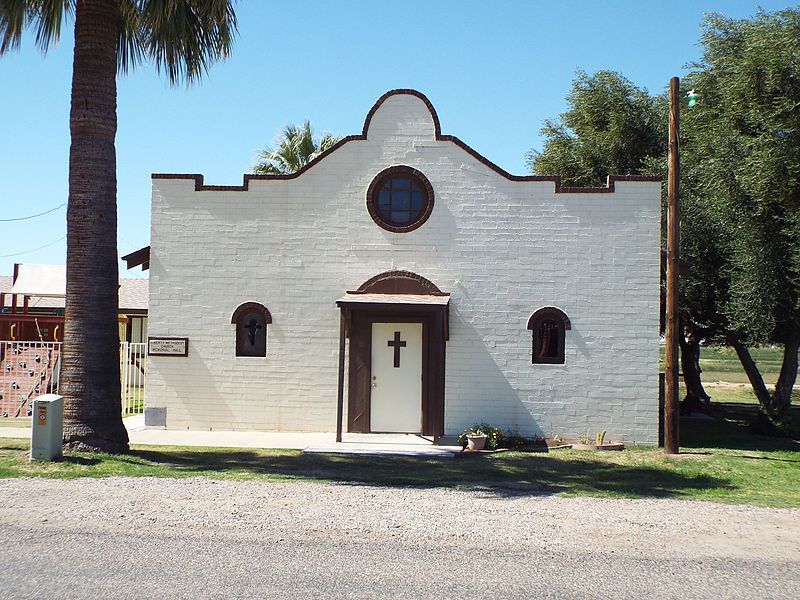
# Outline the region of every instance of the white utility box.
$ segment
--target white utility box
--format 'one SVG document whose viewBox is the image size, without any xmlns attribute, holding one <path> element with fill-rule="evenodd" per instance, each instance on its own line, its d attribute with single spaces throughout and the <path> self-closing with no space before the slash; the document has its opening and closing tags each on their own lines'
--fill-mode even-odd
<svg viewBox="0 0 800 600">
<path fill-rule="evenodd" d="M 33 409 L 31 431 L 31 447 L 30 460 L 53 460 L 62 457 L 63 419 L 64 401 L 63 396 L 55 394 L 47 394 L 39 396 L 33 400 Z"/>
</svg>

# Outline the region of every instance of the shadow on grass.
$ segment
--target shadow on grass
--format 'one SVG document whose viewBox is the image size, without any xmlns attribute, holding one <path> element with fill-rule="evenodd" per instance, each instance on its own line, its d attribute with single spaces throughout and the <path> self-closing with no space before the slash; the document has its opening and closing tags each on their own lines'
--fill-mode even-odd
<svg viewBox="0 0 800 600">
<path fill-rule="evenodd" d="M 239 477 L 271 477 L 325 481 L 365 485 L 433 487 L 468 487 L 495 496 L 546 495 L 567 492 L 628 497 L 684 497 L 697 490 L 732 488 L 729 480 L 711 475 L 684 473 L 670 467 L 627 465 L 576 457 L 506 453 L 501 456 L 449 460 L 414 457 L 318 454 L 273 454 L 251 450 L 177 451 L 136 450 L 133 457 L 168 466 L 184 475 L 227 475 Z"/>
<path fill-rule="evenodd" d="M 69 454 L 61 457 L 61 458 L 56 460 L 56 462 L 66 463 L 83 466 L 92 466 L 97 465 L 101 463 L 101 459 L 78 455 Z"/>
<path fill-rule="evenodd" d="M 12 438 L 0 438 L 0 451 L 17 451 L 24 447 L 25 448 L 29 448 L 29 443 L 27 440 L 23 440 Z"/>
<path fill-rule="evenodd" d="M 715 420 L 682 419 L 680 426 L 680 444 L 682 448 L 714 448 L 749 451 L 777 451 L 800 452 L 800 442 L 791 438 L 768 436 L 755 432 L 752 427 L 757 417 L 758 405 L 730 403 L 718 405 L 720 412 Z M 796 409 L 792 413 L 796 423 L 800 421 L 800 410 Z"/>
<path fill-rule="evenodd" d="M 800 464 L 800 458 L 796 459 L 790 458 L 772 457 L 766 456 L 756 456 L 743 454 L 742 458 L 757 460 L 773 461 L 780 462 L 793 463 Z"/>
</svg>

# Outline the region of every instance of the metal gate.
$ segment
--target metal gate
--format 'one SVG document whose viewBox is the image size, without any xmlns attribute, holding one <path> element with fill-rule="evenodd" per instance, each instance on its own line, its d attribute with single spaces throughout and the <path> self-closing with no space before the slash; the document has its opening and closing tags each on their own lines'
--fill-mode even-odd
<svg viewBox="0 0 800 600">
<path fill-rule="evenodd" d="M 144 412 L 144 397 L 146 369 L 147 343 L 137 343 L 121 342 L 120 348 L 121 399 L 123 417 Z"/>
<path fill-rule="evenodd" d="M 41 394 L 59 392 L 60 361 L 62 342 L 30 342 L 0 341 L 0 418 L 30 416 L 32 409 L 31 405 L 34 398 Z M 121 382 L 121 407 L 123 416 L 144 413 L 144 390 L 146 374 L 146 344 L 121 342 L 119 355 Z"/>
<path fill-rule="evenodd" d="M 58 393 L 58 383 L 59 379 L 61 342 L 21 342 L 1 341 L 0 346 L 0 417 L 25 417 L 31 415 L 33 399 L 42 393 Z"/>
</svg>

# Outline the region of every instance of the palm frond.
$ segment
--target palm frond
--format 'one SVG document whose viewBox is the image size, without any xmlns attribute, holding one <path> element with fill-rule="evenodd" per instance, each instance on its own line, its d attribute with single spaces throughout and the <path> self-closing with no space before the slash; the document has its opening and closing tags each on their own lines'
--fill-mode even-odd
<svg viewBox="0 0 800 600">
<path fill-rule="evenodd" d="M 257 174 L 268 175 L 277 175 L 285 173 L 274 164 L 271 162 L 271 158 L 266 157 L 262 154 L 260 156 L 261 160 L 253 167 L 253 173 Z"/>
<path fill-rule="evenodd" d="M 335 136 L 328 132 L 324 132 L 321 136 L 319 141 L 318 148 L 318 153 L 324 152 L 336 145 L 342 138 Z"/>
<path fill-rule="evenodd" d="M 26 0 L 4 0 L 0 5 L 0 53 L 4 53 L 10 50 L 17 50 L 20 45 L 22 35 L 28 20 L 28 4 Z"/>
<path fill-rule="evenodd" d="M 141 47 L 155 62 L 158 70 L 166 72 L 172 84 L 182 80 L 189 84 L 201 78 L 213 62 L 227 58 L 237 31 L 237 22 L 232 0 L 136 0 L 140 31 L 145 38 Z"/>
<path fill-rule="evenodd" d="M 36 25 L 36 44 L 43 53 L 50 47 L 51 43 L 59 40 L 64 14 L 71 16 L 74 10 L 74 4 L 75 0 L 38 0 L 30 4 L 36 5 L 38 9 L 38 13 L 35 19 Z"/>
<path fill-rule="evenodd" d="M 258 160 L 253 168 L 253 172 L 259 174 L 289 174 L 297 171 L 338 142 L 340 138 L 327 132 L 323 133 L 319 140 L 314 139 L 313 127 L 308 119 L 301 125 L 287 125 L 280 137 L 276 140 L 274 148 L 267 148 L 259 153 Z"/>
<path fill-rule="evenodd" d="M 119 8 L 119 19 L 118 23 L 119 34 L 117 48 L 118 73 L 125 74 L 141 63 L 145 55 L 146 36 L 141 26 L 141 21 L 139 17 L 139 8 L 136 0 L 118 0 Z"/>
<path fill-rule="evenodd" d="M 18 49 L 25 29 L 30 26 L 34 27 L 36 44 L 42 52 L 46 52 L 51 44 L 59 40 L 64 16 L 71 16 L 74 11 L 75 0 L 1 0 L 0 5 L 0 54 Z"/>
</svg>

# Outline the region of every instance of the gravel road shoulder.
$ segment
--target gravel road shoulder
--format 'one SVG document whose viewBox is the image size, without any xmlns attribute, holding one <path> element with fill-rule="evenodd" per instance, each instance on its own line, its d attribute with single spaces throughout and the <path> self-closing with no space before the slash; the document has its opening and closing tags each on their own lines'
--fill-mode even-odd
<svg viewBox="0 0 800 600">
<path fill-rule="evenodd" d="M 433 585 L 457 586 L 459 577 L 471 578 L 473 587 L 507 582 L 510 596 L 524 597 L 537 584 L 540 596 L 581 597 L 581 583 L 621 597 L 637 597 L 641 585 L 654 586 L 676 568 L 683 571 L 681 586 L 693 582 L 688 598 L 705 589 L 717 597 L 751 596 L 767 597 L 800 587 L 800 510 L 763 508 L 658 499 L 620 500 L 544 495 L 536 496 L 487 490 L 396 488 L 302 482 L 278 483 L 219 481 L 207 479 L 89 478 L 67 481 L 40 479 L 0 480 L 0 557 L 6 565 L 16 560 L 21 571 L 31 559 L 20 560 L 20 554 L 48 551 L 44 539 L 110 548 L 104 558 L 124 566 L 133 546 L 146 540 L 152 556 L 147 571 L 163 557 L 186 552 L 186 592 L 190 592 L 192 555 L 213 544 L 215 561 L 237 547 L 246 555 L 261 547 L 259 569 L 279 561 L 287 577 L 303 562 L 310 594 L 327 595 L 317 586 L 344 585 L 348 569 L 338 566 L 336 561 L 374 563 L 376 573 L 390 562 L 406 567 L 408 592 L 430 593 Z M 352 597 L 387 597 L 367 585 L 370 578 L 362 575 L 346 585 Z M 16 598 L 26 577 L 12 568 L 0 594 Z M 54 575 L 77 577 L 64 558 L 53 563 Z M 540 577 L 552 567 L 557 576 L 550 574 L 546 587 Z M 86 596 L 103 594 L 89 582 Z M 35 585 L 22 595 L 37 597 Z M 148 596 L 147 588 L 140 588 L 136 595 Z M 278 591 L 282 580 L 269 583 Z M 236 586 L 229 582 L 226 588 L 232 594 Z"/>
</svg>

